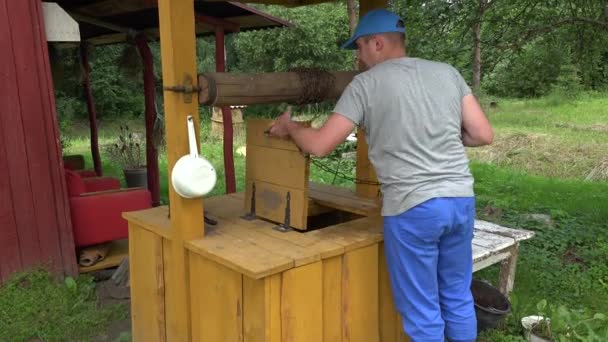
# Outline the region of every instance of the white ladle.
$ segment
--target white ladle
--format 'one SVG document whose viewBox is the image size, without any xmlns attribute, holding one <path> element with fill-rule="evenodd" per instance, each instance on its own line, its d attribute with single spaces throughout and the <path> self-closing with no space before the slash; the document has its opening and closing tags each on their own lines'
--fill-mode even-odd
<svg viewBox="0 0 608 342">
<path fill-rule="evenodd" d="M 177 194 L 185 198 L 194 198 L 201 197 L 207 194 L 214 188 L 217 178 L 216 171 L 209 161 L 198 154 L 193 121 L 191 114 L 187 118 L 188 135 L 190 154 L 182 156 L 176 163 L 173 168 L 171 178 L 173 187 Z"/>
</svg>

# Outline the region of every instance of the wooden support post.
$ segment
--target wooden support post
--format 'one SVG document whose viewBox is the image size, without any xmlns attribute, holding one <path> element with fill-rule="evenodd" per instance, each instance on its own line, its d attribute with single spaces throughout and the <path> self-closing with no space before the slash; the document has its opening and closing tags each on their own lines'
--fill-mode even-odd
<svg viewBox="0 0 608 342">
<path fill-rule="evenodd" d="M 233 152 L 233 133 L 232 114 L 230 108 L 226 106 L 221 107 L 223 122 L 223 146 L 224 150 L 223 154 L 224 158 L 225 180 L 226 184 L 226 193 L 233 193 L 236 191 L 236 187 Z M 226 72 L 225 53 L 225 36 L 223 28 L 217 27 L 215 30 L 215 52 L 216 70 L 218 72 Z"/>
<path fill-rule="evenodd" d="M 96 113 L 94 98 L 92 92 L 90 80 L 90 68 L 88 52 L 88 45 L 82 42 L 80 51 L 81 53 L 81 62 L 84 70 L 83 87 L 86 100 L 89 118 L 90 132 L 90 147 L 95 171 L 98 176 L 102 176 L 102 169 L 98 143 L 98 135 Z"/>
<path fill-rule="evenodd" d="M 377 178 L 375 171 L 368 157 L 368 146 L 365 137 L 365 132 L 359 128 L 357 130 L 357 151 L 356 174 L 356 179 L 372 182 L 376 182 Z M 359 17 L 363 16 L 370 11 L 377 8 L 385 8 L 387 5 L 387 0 L 361 0 L 360 3 Z M 359 196 L 371 198 L 378 196 L 379 186 L 377 185 L 364 184 L 358 183 L 356 186 L 356 192 Z M 359 64 L 359 68 L 361 69 L 361 64 Z"/>
<path fill-rule="evenodd" d="M 155 93 L 155 86 L 153 58 L 145 34 L 141 33 L 136 36 L 136 44 L 143 62 L 143 73 L 145 104 L 146 149 L 147 183 L 152 196 L 152 203 L 154 207 L 160 205 L 160 190 L 159 171 L 157 151 L 154 141 L 154 125 L 156 118 Z"/>
<path fill-rule="evenodd" d="M 163 241 L 166 330 L 166 341 L 191 341 L 190 306 L 189 292 L 185 284 L 189 284 L 189 275 L 187 271 L 187 257 L 184 242 L 204 235 L 203 210 L 203 199 L 186 199 L 179 196 L 170 184 L 169 195 L 171 206 L 170 241 Z M 182 85 L 189 76 L 195 83 L 196 73 L 195 32 L 194 6 L 193 0 L 159 0 L 159 19 L 163 81 L 165 87 Z M 168 168 L 170 180 L 172 168 L 180 157 L 188 153 L 187 115 L 192 115 L 195 125 L 196 141 L 199 142 L 199 125 L 198 104 L 196 100 L 186 102 L 186 94 L 165 90 L 164 95 Z"/>
</svg>

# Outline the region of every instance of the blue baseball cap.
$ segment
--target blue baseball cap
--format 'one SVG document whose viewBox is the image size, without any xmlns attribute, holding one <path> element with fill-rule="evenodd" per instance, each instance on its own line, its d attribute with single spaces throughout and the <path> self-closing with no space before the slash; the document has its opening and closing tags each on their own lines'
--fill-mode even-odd
<svg viewBox="0 0 608 342">
<path fill-rule="evenodd" d="M 347 49 L 357 49 L 356 40 L 361 37 L 376 34 L 394 32 L 405 33 L 405 28 L 402 19 L 396 14 L 390 11 L 383 9 L 376 9 L 369 12 L 362 17 L 359 22 L 352 37 L 342 45 L 342 48 Z"/>
</svg>

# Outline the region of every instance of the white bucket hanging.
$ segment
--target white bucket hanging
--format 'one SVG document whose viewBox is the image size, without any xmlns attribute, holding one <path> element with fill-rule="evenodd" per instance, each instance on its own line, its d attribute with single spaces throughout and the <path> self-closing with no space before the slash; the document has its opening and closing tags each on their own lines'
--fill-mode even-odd
<svg viewBox="0 0 608 342">
<path fill-rule="evenodd" d="M 217 178 L 216 171 L 209 161 L 198 154 L 193 121 L 191 114 L 187 118 L 188 137 L 190 153 L 181 157 L 174 166 L 172 172 L 171 179 L 174 190 L 182 197 L 187 198 L 194 198 L 201 197 L 207 194 L 214 188 Z"/>
</svg>

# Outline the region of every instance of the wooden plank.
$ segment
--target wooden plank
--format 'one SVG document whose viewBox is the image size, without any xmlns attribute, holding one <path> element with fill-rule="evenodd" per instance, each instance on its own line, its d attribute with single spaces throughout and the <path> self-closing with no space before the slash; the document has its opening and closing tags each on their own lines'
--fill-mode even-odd
<svg viewBox="0 0 608 342">
<path fill-rule="evenodd" d="M 263 182 L 278 186 L 299 189 L 308 192 L 309 163 L 309 159 L 305 157 L 299 152 L 251 145 L 247 145 L 246 172 L 246 178 L 248 181 Z"/>
<path fill-rule="evenodd" d="M 288 191 L 290 195 L 290 226 L 296 229 L 305 230 L 307 227 L 307 205 L 308 201 L 307 192 L 299 189 L 278 186 L 255 180 L 255 195 L 256 215 L 261 218 L 265 218 L 278 224 L 284 224 L 287 200 Z M 251 202 L 253 180 L 247 180 L 246 189 L 245 205 L 248 209 Z"/>
<path fill-rule="evenodd" d="M 512 255 L 508 252 L 501 252 L 499 253 L 489 253 L 482 258 L 474 258 L 473 267 L 473 272 L 480 270 L 500 262 L 508 258 Z"/>
<path fill-rule="evenodd" d="M 474 231 L 474 237 L 472 243 L 474 245 L 481 246 L 491 251 L 498 251 L 513 245 L 516 243 L 514 239 L 505 237 L 498 235 L 481 231 Z"/>
<path fill-rule="evenodd" d="M 165 297 L 163 251 L 163 245 L 162 238 L 134 224 L 129 224 L 129 234 L 131 241 L 129 248 L 130 265 L 132 337 L 134 341 L 166 341 L 165 316 Z"/>
<path fill-rule="evenodd" d="M 243 342 L 281 342 L 281 323 L 280 308 L 281 274 L 277 274 L 265 278 L 257 280 L 244 276 L 243 281 Z"/>
<path fill-rule="evenodd" d="M 61 271 L 62 260 L 59 239 L 59 229 L 53 191 L 53 181 L 48 170 L 52 167 L 57 168 L 59 164 L 52 165 L 49 159 L 49 153 L 47 145 L 57 144 L 56 136 L 49 136 L 44 123 L 46 118 L 55 114 L 51 108 L 44 106 L 43 97 L 48 95 L 50 85 L 46 83 L 47 79 L 43 68 L 41 42 L 45 42 L 46 36 L 40 36 L 40 28 L 44 23 L 38 21 L 38 16 L 36 12 L 39 3 L 27 1 L 21 1 L 23 7 L 28 7 L 29 20 L 22 20 L 14 27 L 26 26 L 25 31 L 18 32 L 19 37 L 13 36 L 14 41 L 18 40 L 25 40 L 15 52 L 16 64 L 17 76 L 21 105 L 21 118 L 25 132 L 26 150 L 29 170 L 28 175 L 32 190 L 32 203 L 36 224 L 34 228 L 37 233 L 39 242 L 39 262 L 47 263 L 51 270 L 57 272 Z"/>
<path fill-rule="evenodd" d="M 242 276 L 243 286 L 243 341 L 246 342 L 266 342 L 266 329 L 268 324 L 267 309 L 266 302 L 269 298 L 266 298 L 266 279 L 253 279 L 246 276 Z"/>
<path fill-rule="evenodd" d="M 73 276 L 77 275 L 77 266 L 73 234 L 67 190 L 63 168 L 62 151 L 59 140 L 60 134 L 56 110 L 55 97 L 45 27 L 41 2 L 35 2 L 34 10 L 37 14 L 32 17 L 36 18 L 37 43 L 38 48 L 37 63 L 39 70 L 42 107 L 46 109 L 44 117 L 44 128 L 47 140 L 47 151 L 46 156 L 50 163 L 47 171 L 51 178 L 52 190 L 51 190 L 54 200 L 61 257 L 64 274 Z"/>
<path fill-rule="evenodd" d="M 158 207 L 136 211 L 123 213 L 121 216 L 130 222 L 138 225 L 142 228 L 159 235 L 167 239 L 171 239 L 172 235 L 171 225 L 171 221 L 169 217 L 169 206 L 160 206 Z"/>
<path fill-rule="evenodd" d="M 280 239 L 263 233 L 258 229 L 250 227 L 246 227 L 236 223 L 231 225 L 230 229 L 225 233 L 244 240 L 269 252 L 270 253 L 282 256 L 289 259 L 292 259 L 295 267 L 321 260 L 321 255 L 317 250 L 298 246 L 287 240 Z"/>
<path fill-rule="evenodd" d="M 189 253 L 190 259 L 190 271 L 191 277 L 190 281 L 192 320 L 192 341 L 214 341 L 237 342 L 243 341 L 243 300 L 242 296 L 243 286 L 242 275 L 219 264 L 193 253 Z"/>
<path fill-rule="evenodd" d="M 128 257 L 128 253 L 129 249 L 128 239 L 124 239 L 122 240 L 118 240 L 111 242 L 107 256 L 101 261 L 91 266 L 86 267 L 81 265 L 79 268 L 79 273 L 85 273 L 92 272 L 117 266 L 121 263 L 124 258 Z"/>
<path fill-rule="evenodd" d="M 380 215 L 381 203 L 377 200 L 359 196 L 355 192 L 339 187 L 314 183 L 309 183 L 309 197 L 316 203 L 320 205 L 365 216 Z"/>
<path fill-rule="evenodd" d="M 29 175 L 29 162 L 27 152 L 26 128 L 22 120 L 25 112 L 23 103 L 29 101 L 35 102 L 38 95 L 36 85 L 31 84 L 31 60 L 30 49 L 34 38 L 31 31 L 31 22 L 20 17 L 30 17 L 29 2 L 23 1 L 5 2 L 2 11 L 6 11 L 3 22 L 6 26 L 3 35 L 6 46 L 12 46 L 13 50 L 2 54 L 2 62 L 0 68 L 0 74 L 7 76 L 0 78 L 0 88 L 3 113 L 9 113 L 0 116 L 4 130 L 4 142 L 7 155 L 10 160 L 8 176 L 13 196 L 13 207 L 19 209 L 14 211 L 22 263 L 22 267 L 32 266 L 41 260 L 41 250 L 38 233 L 36 230 L 37 224 L 33 195 L 33 189 Z M 26 113 L 35 115 L 31 110 Z"/>
<path fill-rule="evenodd" d="M 271 253 L 260 247 L 252 244 L 244 240 L 222 232 L 223 227 L 219 226 L 216 233 L 205 238 L 186 242 L 186 248 L 198 254 L 223 265 L 231 269 L 255 279 L 259 279 L 263 277 L 293 268 L 293 260 L 282 256 Z"/>
<path fill-rule="evenodd" d="M 230 231 L 236 226 L 250 230 L 246 235 L 251 235 L 251 232 L 255 232 L 261 235 L 260 239 L 264 240 L 267 244 L 277 242 L 286 249 L 294 248 L 299 251 L 306 250 L 307 254 L 302 255 L 302 258 L 295 257 L 294 263 L 298 266 L 302 265 L 306 260 L 317 260 L 317 258 L 309 259 L 311 255 L 319 255 L 321 259 L 343 254 L 344 250 L 343 246 L 331 242 L 324 239 L 303 234 L 296 231 L 282 232 L 272 229 L 277 225 L 263 220 L 255 220 L 251 221 L 243 220 L 240 216 L 242 212 L 239 211 L 243 201 L 242 193 L 235 195 L 218 196 L 210 198 L 206 202 L 206 209 L 208 213 L 219 220 L 223 225 L 225 232 L 233 235 L 238 233 Z M 271 248 L 276 251 L 276 246 Z M 285 252 L 281 250 L 279 254 Z"/>
<path fill-rule="evenodd" d="M 342 342 L 343 323 L 342 310 L 342 257 L 340 256 L 323 260 L 323 326 L 323 341 Z"/>
<path fill-rule="evenodd" d="M 535 234 L 533 231 L 520 229 L 514 229 L 501 226 L 487 221 L 479 220 L 475 220 L 474 226 L 476 230 L 494 234 L 506 237 L 512 238 L 519 242 L 520 241 L 532 238 Z"/>
<path fill-rule="evenodd" d="M 286 150 L 297 152 L 301 151 L 292 140 L 286 139 L 281 139 L 269 136 L 265 133 L 271 126 L 274 120 L 268 119 L 254 119 L 250 118 L 246 120 L 246 144 L 248 147 L 253 145 L 263 147 Z"/>
<path fill-rule="evenodd" d="M 342 283 L 343 333 L 343 341 L 363 342 L 379 340 L 379 320 L 378 261 L 378 244 L 374 244 L 367 247 L 348 252 L 343 257 Z"/>
<path fill-rule="evenodd" d="M 265 278 L 266 313 L 267 313 L 266 319 L 267 321 L 266 328 L 265 341 L 270 342 L 282 342 L 282 314 L 281 310 L 282 290 L 282 274 L 277 274 L 269 277 Z"/>
<path fill-rule="evenodd" d="M 0 234 L 0 283 L 7 279 L 13 272 L 18 271 L 21 267 L 21 257 L 19 251 L 19 243 L 14 211 L 10 181 L 8 177 L 8 164 L 9 158 L 0 158 L 0 174 L 6 175 L 0 178 L 0 227 L 2 227 Z M 0 155 L 6 156 L 5 149 L 6 143 L 0 143 Z M 4 129 L 0 119 L 0 141 L 4 141 Z M 4 13 L 0 12 L 0 19 Z M 0 20 L 0 25 L 5 21 Z M 0 6 L 0 11 L 4 9 Z"/>
<path fill-rule="evenodd" d="M 309 232 L 305 234 L 321 239 L 327 240 L 343 246 L 346 252 L 380 242 L 383 238 L 382 233 L 382 218 L 377 216 L 366 217 L 343 223 L 322 229 Z"/>
<path fill-rule="evenodd" d="M 322 324 L 323 324 L 322 307 L 323 294 L 322 263 L 318 262 L 289 270 L 283 273 L 281 297 L 281 329 L 283 342 L 299 342 L 322 341 L 323 337 Z"/>
<path fill-rule="evenodd" d="M 379 306 L 380 342 L 392 342 L 397 341 L 397 337 L 400 329 L 401 329 L 401 321 L 394 305 L 394 301 L 389 277 L 384 248 L 384 243 L 379 243 L 378 260 L 378 268 Z"/>
</svg>

